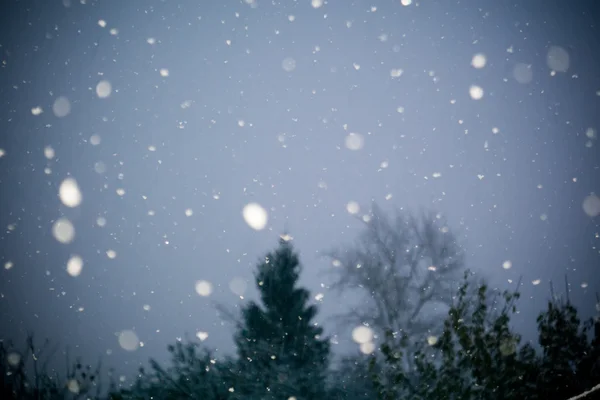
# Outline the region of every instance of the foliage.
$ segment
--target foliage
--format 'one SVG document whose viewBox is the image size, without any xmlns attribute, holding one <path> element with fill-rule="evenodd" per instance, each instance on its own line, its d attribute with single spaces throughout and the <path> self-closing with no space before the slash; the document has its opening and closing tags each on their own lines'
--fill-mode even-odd
<svg viewBox="0 0 600 400">
<path fill-rule="evenodd" d="M 255 279 L 263 307 L 252 301 L 242 310 L 242 320 L 235 335 L 238 357 L 237 375 L 242 379 L 235 388 L 235 396 L 244 399 L 286 399 L 293 396 L 297 399 L 316 399 L 325 398 L 326 371 L 328 366 L 329 350 L 329 341 L 322 337 L 323 329 L 317 326 L 313 321 L 317 313 L 317 306 L 308 305 L 309 293 L 306 289 L 296 287 L 301 269 L 298 258 L 291 243 L 282 239 L 276 251 L 268 254 L 258 265 Z"/>
<path fill-rule="evenodd" d="M 371 371 L 369 367 L 369 357 L 361 353 L 357 355 L 351 355 L 342 357 L 337 364 L 336 368 L 330 372 L 330 393 L 329 398 L 335 400 L 358 399 L 375 399 L 377 394 L 371 376 Z"/>
<path fill-rule="evenodd" d="M 407 374 L 400 366 L 404 347 L 403 338 L 389 330 L 381 349 L 384 364 L 389 367 L 374 375 L 374 380 L 380 399 L 396 399 L 402 394 L 409 393 L 411 399 L 458 399 L 462 400 L 505 399 L 566 399 L 591 388 L 598 383 L 598 337 L 600 322 L 595 323 L 596 336 L 592 341 L 588 340 L 587 331 L 591 323 L 581 324 L 576 310 L 569 302 L 563 303 L 553 300 L 538 318 L 540 354 L 529 344 L 521 345 L 521 337 L 510 328 L 510 316 L 516 312 L 515 301 L 520 297 L 518 292 L 503 292 L 499 307 L 489 307 L 490 292 L 486 284 L 481 284 L 476 288 L 474 297 L 469 301 L 470 281 L 467 273 L 458 291 L 455 304 L 450 308 L 441 336 L 422 341 L 416 356 L 414 374 Z M 378 361 L 373 358 L 372 365 Z"/>
<path fill-rule="evenodd" d="M 553 298 L 548 304 L 547 310 L 539 315 L 537 319 L 539 335 L 539 343 L 542 349 L 540 375 L 538 384 L 540 393 L 544 396 L 556 396 L 563 398 L 574 396 L 588 389 L 594 384 L 600 383 L 600 321 L 589 320 L 582 324 L 576 309 L 569 300 L 563 301 Z M 589 331 L 593 326 L 595 330 L 593 340 L 589 342 Z"/>
<path fill-rule="evenodd" d="M 140 367 L 140 373 L 135 383 L 131 388 L 113 396 L 113 398 L 126 399 L 200 399 L 215 400 L 226 399 L 230 397 L 229 385 L 233 363 L 231 359 L 217 360 L 210 351 L 201 348 L 199 344 L 194 342 L 183 343 L 179 341 L 174 345 L 170 345 L 168 349 L 171 355 L 171 366 L 166 369 L 162 367 L 154 360 L 150 361 L 151 368 L 150 372 Z"/>
</svg>

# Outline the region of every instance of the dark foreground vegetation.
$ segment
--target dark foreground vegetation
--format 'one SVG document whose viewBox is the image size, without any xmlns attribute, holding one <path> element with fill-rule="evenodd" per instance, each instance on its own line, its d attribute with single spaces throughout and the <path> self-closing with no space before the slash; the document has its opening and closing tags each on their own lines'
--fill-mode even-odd
<svg viewBox="0 0 600 400">
<path fill-rule="evenodd" d="M 0 343 L 0 399 L 250 399 L 294 399 L 298 400 L 343 399 L 455 399 L 466 400 L 569 399 L 600 385 L 600 319 L 582 320 L 567 294 L 560 298 L 551 291 L 546 309 L 537 316 L 538 342 L 524 343 L 510 320 L 518 308 L 519 291 L 498 293 L 465 269 L 461 248 L 440 217 L 430 213 L 418 217 L 402 214 L 389 218 L 376 208 L 357 243 L 330 253 L 334 266 L 334 288 L 364 294 L 364 305 L 337 321 L 350 331 L 358 325 L 369 326 L 373 348 L 332 360 L 330 340 L 315 320 L 318 310 L 311 302 L 309 292 L 298 285 L 301 268 L 298 256 L 287 236 L 282 237 L 277 248 L 260 260 L 255 271 L 255 281 L 261 301 L 248 303 L 235 322 L 236 353 L 228 358 L 216 358 L 211 350 L 194 341 L 178 342 L 170 346 L 171 362 L 164 366 L 151 359 L 148 367 L 141 368 L 133 385 L 124 389 L 111 379 L 101 379 L 101 366 L 86 366 L 76 359 L 62 376 L 49 372 L 45 363 L 57 355 L 47 344 L 38 349 L 31 336 L 23 348 L 6 342 Z M 446 305 L 446 319 L 429 317 L 423 310 L 432 301 Z M 598 389 L 580 398 L 600 399 Z"/>
</svg>

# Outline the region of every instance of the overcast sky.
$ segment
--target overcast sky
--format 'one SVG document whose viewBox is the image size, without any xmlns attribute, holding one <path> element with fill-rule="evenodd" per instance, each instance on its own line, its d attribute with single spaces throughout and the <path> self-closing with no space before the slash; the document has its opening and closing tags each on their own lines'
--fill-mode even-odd
<svg viewBox="0 0 600 400">
<path fill-rule="evenodd" d="M 600 3 L 580 1 L 437 1 L 429 0 L 315 1 L 70 0 L 4 1 L 0 27 L 0 337 L 22 339 L 27 331 L 71 347 L 91 363 L 99 356 L 125 374 L 150 357 L 166 358 L 166 345 L 187 334 L 207 331 L 206 345 L 232 354 L 231 328 L 218 317 L 213 303 L 240 305 L 255 297 L 251 273 L 259 257 L 276 246 L 279 234 L 288 229 L 305 267 L 301 282 L 314 294 L 324 294 L 318 319 L 328 332 L 349 340 L 351 329 L 334 324 L 330 317 L 343 310 L 346 302 L 327 290 L 324 271 L 333 268 L 322 251 L 354 241 L 362 226 L 347 210 L 349 201 L 360 204 L 359 216 L 368 212 L 371 200 L 386 208 L 431 208 L 443 212 L 467 249 L 467 266 L 487 277 L 495 287 L 514 288 L 519 276 L 523 276 L 520 329 L 526 334 L 533 332 L 536 314 L 549 298 L 549 280 L 563 293 L 566 273 L 572 298 L 588 316 L 593 312 L 600 265 L 598 197 L 586 197 L 600 192 L 600 72 Z M 259 203 L 269 215 L 265 229 L 254 230 L 241 214 L 248 203 Z M 80 205 L 70 208 L 59 198 L 59 187 L 68 176 L 75 179 L 82 196 Z M 67 218 L 76 229 L 72 243 L 59 243 L 52 227 L 59 218 Z M 144 346 L 131 353 L 119 347 L 118 332 L 134 329 Z M 74 278 L 65 270 L 69 259 L 76 254 L 84 261 L 80 274 Z M 249 284 L 243 300 L 230 290 L 230 282 L 242 278 Z M 199 279 L 213 284 L 210 297 L 198 296 L 194 285 Z M 353 348 L 342 344 L 335 351 Z M 513 268 L 501 267 L 509 259 Z"/>
</svg>

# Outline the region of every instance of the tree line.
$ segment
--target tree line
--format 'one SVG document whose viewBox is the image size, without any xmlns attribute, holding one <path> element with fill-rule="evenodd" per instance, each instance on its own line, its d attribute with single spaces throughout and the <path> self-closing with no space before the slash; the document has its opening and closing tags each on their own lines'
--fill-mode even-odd
<svg viewBox="0 0 600 400">
<path fill-rule="evenodd" d="M 570 399 L 600 385 L 600 318 L 583 320 L 568 297 L 560 298 L 551 291 L 547 306 L 537 317 L 537 342 L 525 342 L 511 323 L 511 318 L 518 310 L 519 289 L 502 293 L 491 289 L 485 281 L 465 269 L 464 251 L 440 214 L 398 212 L 391 217 L 375 206 L 370 214 L 359 219 L 365 226 L 356 242 L 327 253 L 332 263 L 332 288 L 358 299 L 357 305 L 336 321 L 360 344 L 360 351 L 334 359 L 330 339 L 316 320 L 318 309 L 311 301 L 309 291 L 298 283 L 302 269 L 299 256 L 288 235 L 282 235 L 277 247 L 257 262 L 254 277 L 260 298 L 245 305 L 235 323 L 235 355 L 220 357 L 196 340 L 178 341 L 168 347 L 172 361 L 165 366 L 151 359 L 147 368 L 140 368 L 134 383 L 125 389 L 111 379 L 105 389 L 101 384 L 99 367 L 84 366 L 77 359 L 64 377 L 48 375 L 32 338 L 27 339 L 27 350 L 18 352 L 12 344 L 0 342 L 0 383 L 2 399 L 163 399 L 294 400 L 413 399 L 455 400 Z M 585 399 L 600 398 L 599 389 L 581 397 Z"/>
</svg>

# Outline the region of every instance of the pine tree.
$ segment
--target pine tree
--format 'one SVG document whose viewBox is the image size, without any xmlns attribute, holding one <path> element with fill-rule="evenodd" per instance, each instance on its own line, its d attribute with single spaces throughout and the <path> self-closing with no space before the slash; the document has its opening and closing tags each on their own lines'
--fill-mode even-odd
<svg viewBox="0 0 600 400">
<path fill-rule="evenodd" d="M 317 313 L 317 306 L 308 305 L 309 293 L 306 289 L 297 287 L 301 268 L 298 257 L 289 241 L 281 239 L 276 251 L 270 253 L 258 264 L 255 279 L 260 295 L 262 305 L 252 302 L 242 310 L 242 316 L 235 339 L 239 359 L 238 372 L 238 382 L 234 383 L 235 396 L 244 399 L 281 399 L 314 400 L 325 398 L 325 385 L 329 354 L 329 341 L 322 337 L 323 329 L 315 324 L 313 320 Z"/>
</svg>

